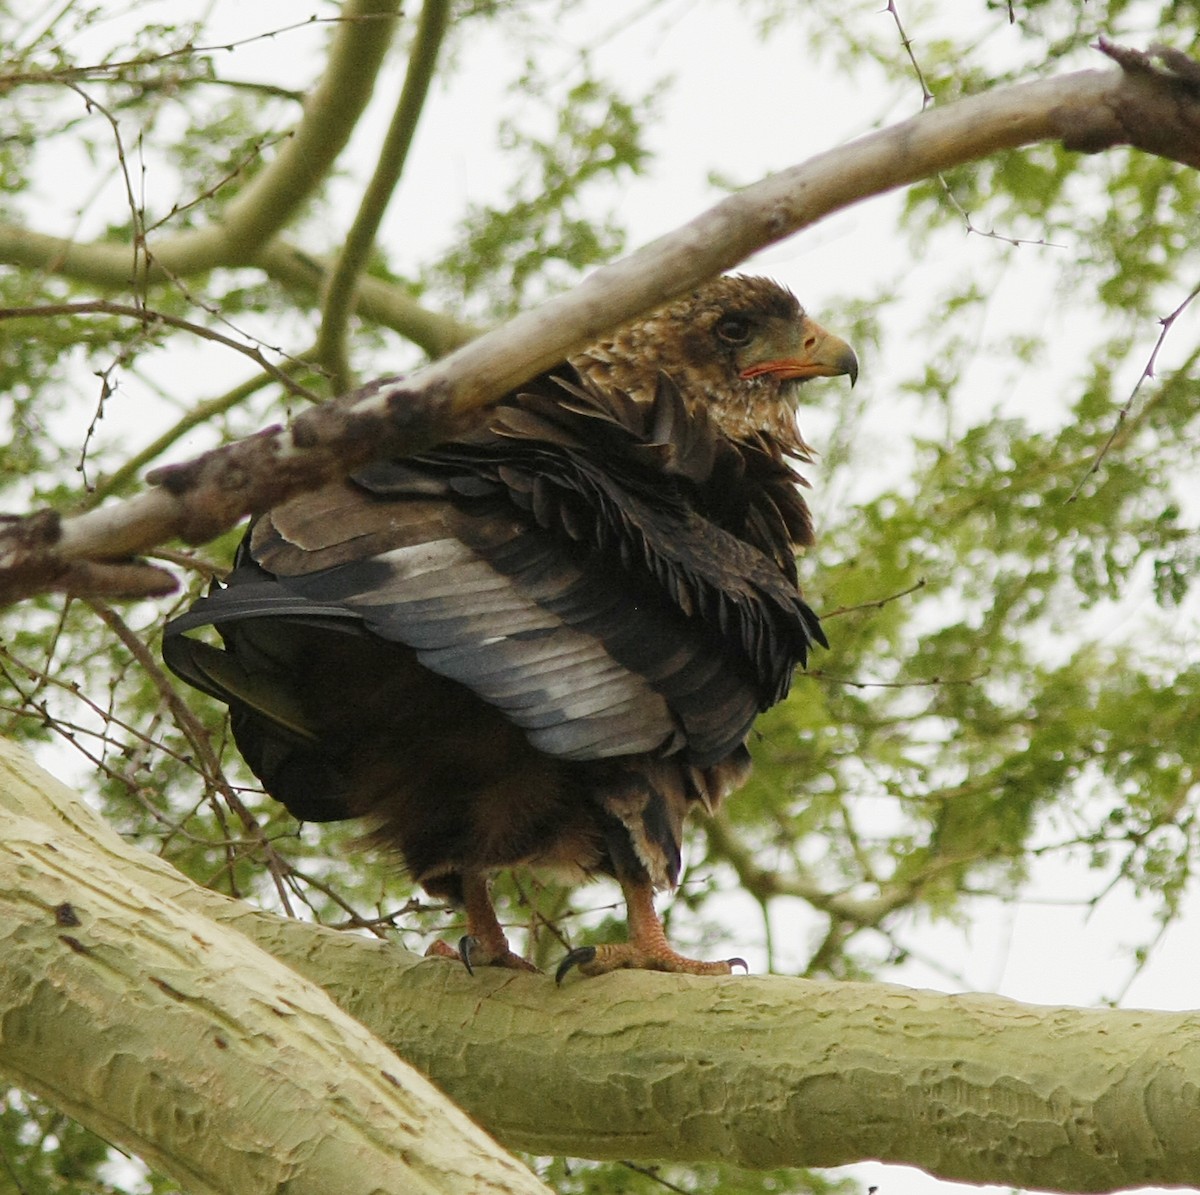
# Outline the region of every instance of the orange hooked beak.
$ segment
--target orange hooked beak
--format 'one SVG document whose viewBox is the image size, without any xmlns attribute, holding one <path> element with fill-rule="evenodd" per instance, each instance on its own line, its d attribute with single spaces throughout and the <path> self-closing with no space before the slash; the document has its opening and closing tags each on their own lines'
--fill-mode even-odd
<svg viewBox="0 0 1200 1195">
<path fill-rule="evenodd" d="M 846 342 L 826 330 L 815 321 L 806 316 L 793 327 L 789 345 L 763 345 L 770 357 L 750 363 L 740 371 L 740 377 L 747 379 L 769 374 L 785 380 L 848 375 L 853 387 L 858 375 L 858 361 L 856 355 Z"/>
</svg>

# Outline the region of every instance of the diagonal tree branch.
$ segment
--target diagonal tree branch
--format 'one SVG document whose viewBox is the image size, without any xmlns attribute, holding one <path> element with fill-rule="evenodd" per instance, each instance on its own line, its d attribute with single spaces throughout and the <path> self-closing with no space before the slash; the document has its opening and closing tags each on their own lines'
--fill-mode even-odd
<svg viewBox="0 0 1200 1195">
<path fill-rule="evenodd" d="M 121 840 L 106 829 L 101 843 L 77 832 L 95 815 L 60 804 L 47 823 L 24 800 L 42 781 L 1 743 L 3 834 L 0 873 L 0 1077 L 41 1096 L 198 1194 L 253 1190 L 285 1190 L 300 1195 L 412 1191 L 426 1195 L 533 1195 L 547 1190 L 431 1085 L 321 991 L 236 931 L 178 903 L 163 886 L 171 871 L 135 851 L 113 855 Z"/>
<path fill-rule="evenodd" d="M 401 455 L 463 432 L 487 404 L 605 332 L 833 212 L 961 163 L 1050 138 L 1089 153 L 1125 144 L 1200 167 L 1200 85 L 1176 62 L 1159 68 L 1146 55 L 1105 46 L 1104 52 L 1120 58 L 1121 67 L 1029 83 L 959 101 L 859 139 L 749 187 L 622 261 L 597 271 L 578 287 L 486 334 L 408 380 L 386 378 L 299 416 L 289 429 L 273 428 L 179 466 L 159 470 L 148 479 L 158 488 L 134 499 L 61 521 L 44 512 L 0 535 L 0 601 L 49 588 L 71 589 L 75 562 L 125 557 L 177 536 L 194 543 L 212 537 L 245 516 L 381 456 Z"/>
</svg>

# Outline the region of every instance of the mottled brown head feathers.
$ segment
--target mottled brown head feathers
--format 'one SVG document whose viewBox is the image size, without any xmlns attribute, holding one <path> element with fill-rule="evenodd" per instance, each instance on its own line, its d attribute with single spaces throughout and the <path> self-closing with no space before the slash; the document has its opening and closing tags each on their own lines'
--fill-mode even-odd
<svg viewBox="0 0 1200 1195">
<path fill-rule="evenodd" d="M 723 276 L 618 331 L 572 359 L 572 363 L 586 378 L 648 400 L 660 372 L 670 375 L 691 403 L 703 403 L 716 423 L 733 439 L 752 439 L 765 432 L 787 453 L 805 460 L 810 455 L 794 420 L 798 386 L 808 377 L 857 373 L 857 360 L 848 345 L 813 322 L 790 291 L 766 277 Z"/>
</svg>

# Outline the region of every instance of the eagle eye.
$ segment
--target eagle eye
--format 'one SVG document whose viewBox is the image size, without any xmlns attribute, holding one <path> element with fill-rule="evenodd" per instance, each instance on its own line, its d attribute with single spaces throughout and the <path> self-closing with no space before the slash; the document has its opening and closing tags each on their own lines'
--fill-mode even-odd
<svg viewBox="0 0 1200 1195">
<path fill-rule="evenodd" d="M 750 340 L 752 333 L 752 325 L 750 320 L 743 316 L 735 315 L 728 315 L 720 319 L 715 326 L 715 331 L 718 338 L 727 344 L 738 346 L 746 344 Z"/>
</svg>

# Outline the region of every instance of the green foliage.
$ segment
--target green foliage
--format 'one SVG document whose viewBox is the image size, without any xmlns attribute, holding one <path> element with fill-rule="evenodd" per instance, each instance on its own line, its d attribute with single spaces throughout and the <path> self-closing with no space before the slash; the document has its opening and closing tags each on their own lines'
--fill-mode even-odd
<svg viewBox="0 0 1200 1195">
<path fill-rule="evenodd" d="M 752 931 L 725 925 L 718 897 L 736 883 L 760 908 L 767 954 L 789 971 L 850 977 L 879 976 L 919 946 L 919 927 L 934 917 L 967 923 L 979 895 L 1018 898 L 1042 860 L 1072 857 L 1091 901 L 1121 884 L 1150 902 L 1162 927 L 1181 909 L 1199 851 L 1200 668 L 1195 662 L 1200 529 L 1193 480 L 1200 436 L 1200 352 L 1193 313 L 1173 330 L 1171 366 L 1146 375 L 1161 321 L 1200 279 L 1200 176 L 1161 160 L 1126 152 L 1089 158 L 1047 144 L 966 166 L 908 189 L 900 219 L 909 261 L 950 251 L 963 257 L 954 277 L 915 291 L 905 276 L 853 295 L 828 323 L 848 333 L 864 361 L 863 385 L 823 411 L 822 459 L 810 470 L 820 543 L 801 564 L 833 645 L 758 724 L 755 777 L 713 824 L 697 826 L 670 931 L 699 950 Z M 419 950 L 433 934 L 453 939 L 452 919 L 354 841 L 356 827 L 298 827 L 260 791 L 233 752 L 224 709 L 190 692 L 180 699 L 155 661 L 166 602 L 116 610 L 50 598 L 27 602 L 7 623 L 0 643 L 0 717 L 4 733 L 35 745 L 55 769 L 84 784 L 119 830 L 196 879 L 226 892 L 333 924 L 371 930 Z M 43 307 L 100 297 L 147 305 L 195 325 L 192 334 L 103 312 L 0 321 L 0 482 L 6 505 L 51 501 L 62 510 L 147 447 L 134 472 L 284 418 L 302 399 L 256 377 L 259 366 L 203 339 L 206 330 L 301 355 L 313 341 L 311 305 L 320 288 L 316 258 L 345 233 L 344 197 L 362 189 L 362 162 L 307 199 L 301 227 L 287 230 L 317 283 L 276 276 L 256 261 L 147 284 L 126 271 L 103 283 L 26 250 L 0 272 L 0 307 Z M 149 225 L 151 253 L 162 239 L 211 226 L 269 165 L 313 77 L 248 79 L 193 26 L 124 26 L 123 40 L 107 41 L 107 9 L 61 4 L 44 21 L 22 20 L 1 5 L 0 218 L 22 227 L 126 250 L 134 229 Z M 369 267 L 390 295 L 443 306 L 459 320 L 495 319 L 568 285 L 625 246 L 624 192 L 655 168 L 650 128 L 666 108 L 666 91 L 652 80 L 618 81 L 601 65 L 603 47 L 572 51 L 565 71 L 545 48 L 566 38 L 573 5 L 460 4 L 456 62 L 443 64 L 442 85 L 463 87 L 470 39 L 495 21 L 521 33 L 504 110 L 491 118 L 505 163 L 487 195 L 445 221 L 456 230 L 449 250 L 380 243 Z M 1087 46 L 1101 33 L 1139 45 L 1158 40 L 1196 51 L 1195 4 L 1146 0 L 874 4 L 761 2 L 716 10 L 779 35 L 799 29 L 813 57 L 838 62 L 884 116 L 1094 60 Z M 168 1190 L 153 1176 L 128 1177 L 98 1140 L 34 1101 L 12 1095 L 0 1113 L 0 1151 L 21 1190 Z M 540 966 L 552 966 L 567 943 L 616 937 L 623 929 L 611 888 L 573 892 L 530 877 L 501 877 L 495 895 L 502 915 Z M 716 1167 L 654 1169 L 544 1159 L 535 1164 L 563 1192 L 817 1191 L 829 1195 L 844 1185 L 799 1172 L 742 1174 Z M 1066 332 L 1038 324 L 1036 313 L 988 330 L 996 281 L 1035 254 L 1048 292 L 1079 318 Z M 397 350 L 403 318 L 362 316 L 353 351 L 371 362 Z M 198 591 L 230 557 L 236 533 L 206 547 L 180 577 Z M 771 926 L 803 907 L 803 926 L 788 937 Z M 72 188 L 46 184 L 65 160 Z"/>
<path fill-rule="evenodd" d="M 141 1173 L 138 1163 L 121 1158 L 114 1160 L 108 1143 L 39 1100 L 11 1090 L 0 1100 L 0 1172 L 6 1177 L 6 1188 L 28 1195 L 59 1195 L 67 1191 L 81 1195 L 171 1195 L 180 1188 L 155 1176 Z"/>
<path fill-rule="evenodd" d="M 543 119 L 547 106 L 558 112 L 554 128 L 548 138 L 524 130 L 514 118 L 501 121 L 498 141 L 516 168 L 519 180 L 510 189 L 502 206 L 473 205 L 464 218 L 456 247 L 430 269 L 427 281 L 468 301 L 481 293 L 489 299 L 486 314 L 494 319 L 511 314 L 551 291 L 564 289 L 591 267 L 615 257 L 624 247 L 624 233 L 613 215 L 597 218 L 595 194 L 627 174 L 638 175 L 645 169 L 649 155 L 644 143 L 644 129 L 653 118 L 655 91 L 634 103 L 622 97 L 612 86 L 592 74 L 588 57 L 579 59 L 583 77 L 560 96 L 530 61 L 515 88 L 528 101 L 537 101 L 536 114 Z"/>
</svg>

